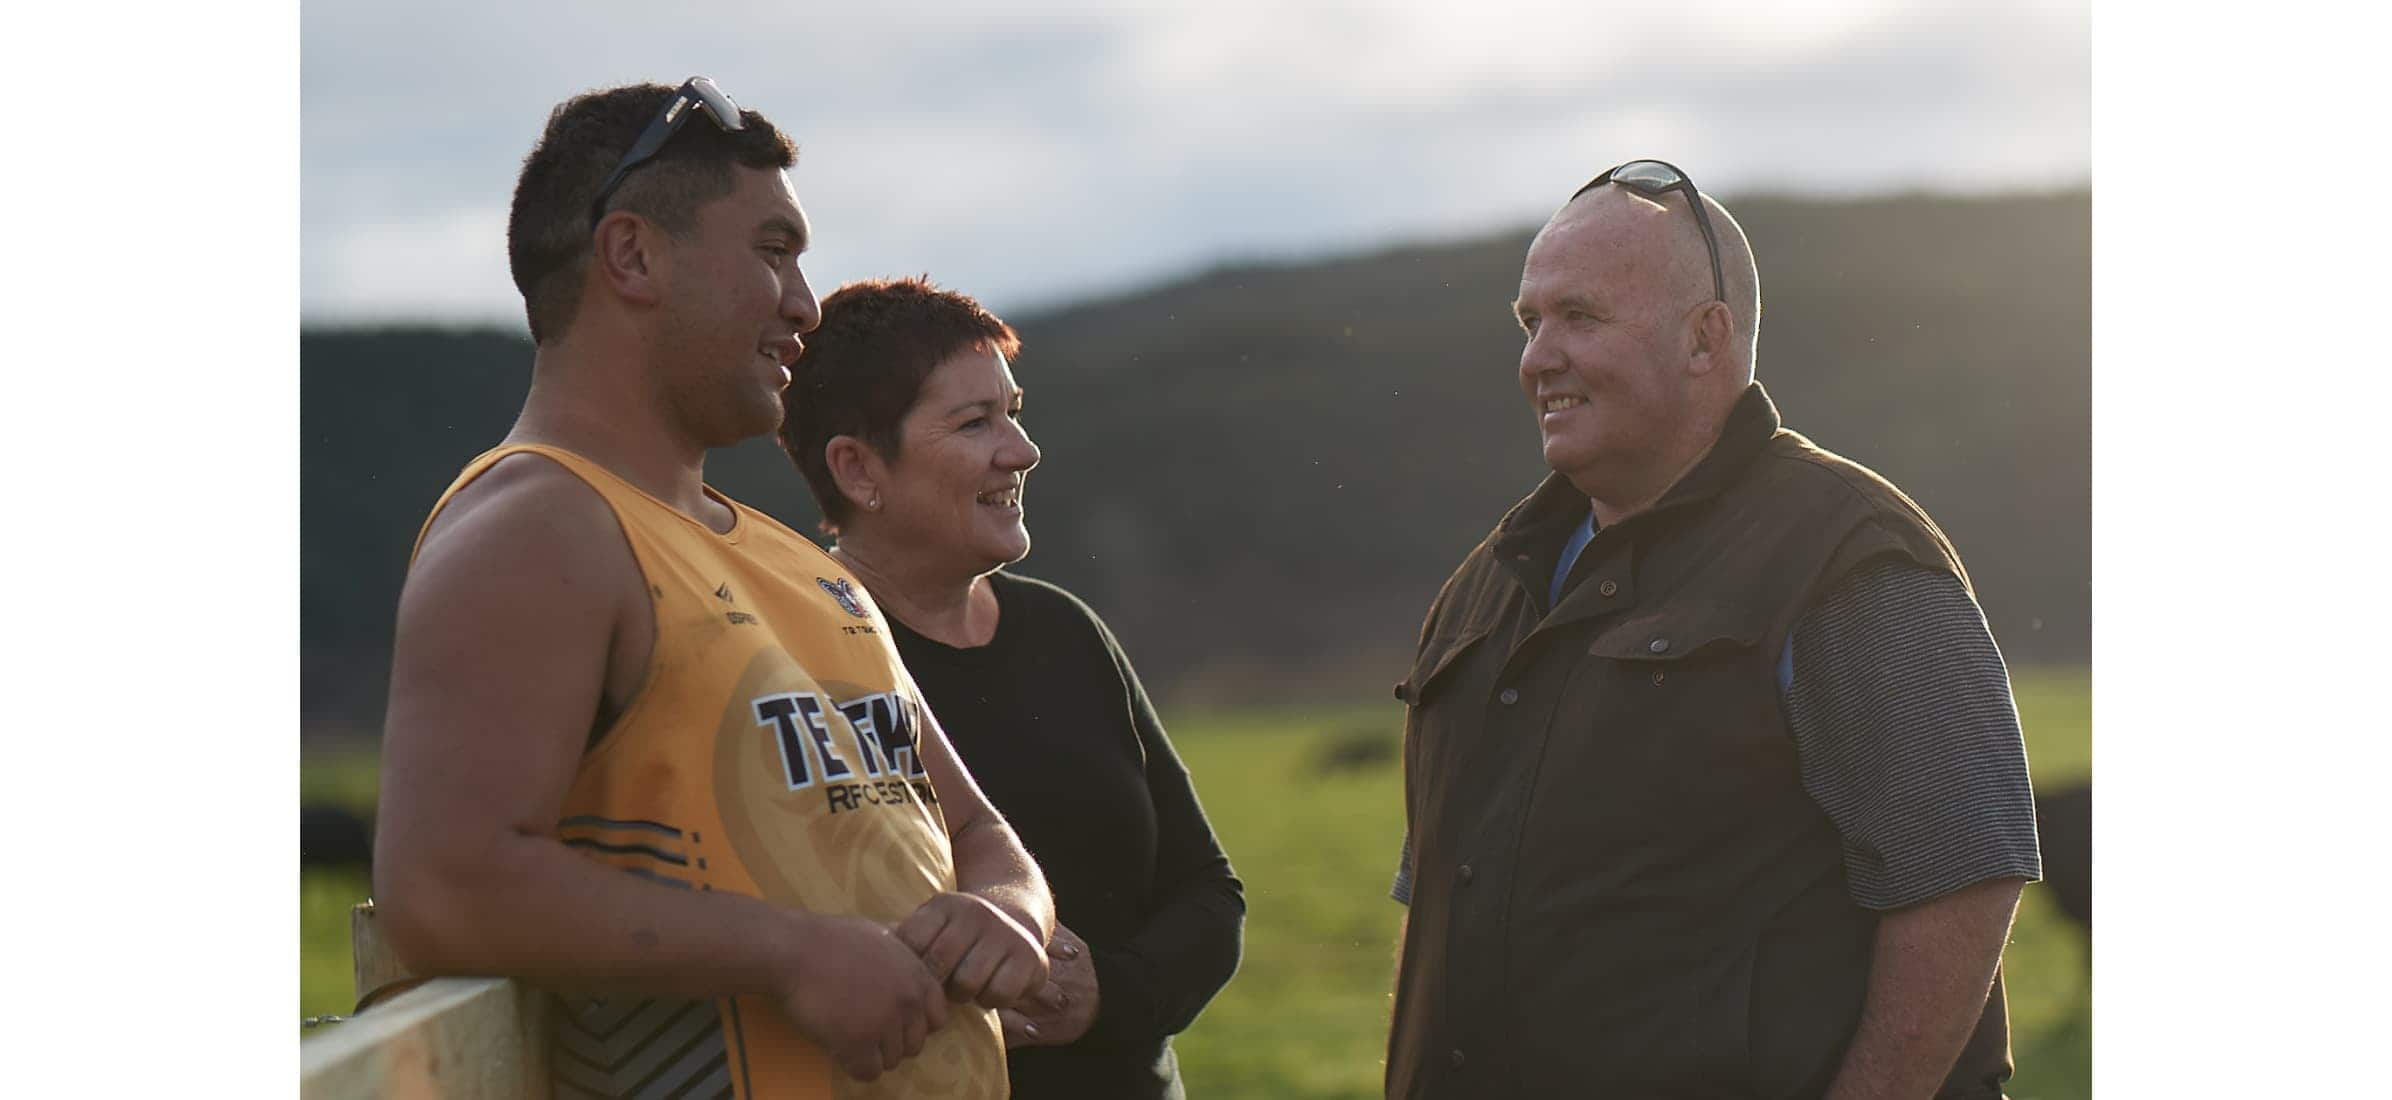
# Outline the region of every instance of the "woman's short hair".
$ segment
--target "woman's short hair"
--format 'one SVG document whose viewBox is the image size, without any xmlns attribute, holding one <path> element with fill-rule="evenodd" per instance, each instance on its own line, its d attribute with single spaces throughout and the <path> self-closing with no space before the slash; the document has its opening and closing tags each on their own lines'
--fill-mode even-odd
<svg viewBox="0 0 2392 1100">
<path fill-rule="evenodd" d="M 1011 361 L 1018 353 L 1021 340 L 1012 328 L 967 295 L 935 286 L 925 277 L 852 281 L 822 300 L 820 326 L 804 337 L 804 348 L 784 397 L 785 413 L 779 432 L 780 441 L 805 478 L 824 515 L 823 530 L 833 534 L 852 510 L 828 468 L 825 447 L 832 438 L 845 434 L 864 441 L 887 463 L 900 460 L 900 423 L 919 399 L 925 380 L 943 362 L 964 351 L 994 351 Z"/>
</svg>

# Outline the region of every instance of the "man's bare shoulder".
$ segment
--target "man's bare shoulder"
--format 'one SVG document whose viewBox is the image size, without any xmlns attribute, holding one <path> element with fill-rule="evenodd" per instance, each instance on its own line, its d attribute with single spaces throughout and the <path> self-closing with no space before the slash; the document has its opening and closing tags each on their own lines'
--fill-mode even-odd
<svg viewBox="0 0 2392 1100">
<path fill-rule="evenodd" d="M 640 589 L 639 571 L 612 508 L 598 491 L 558 463 L 538 454 L 520 453 L 503 458 L 452 496 L 426 531 L 410 572 L 408 587 L 465 593 L 504 591 L 509 597 L 492 602 L 503 607 L 529 599 L 572 597 L 594 604 L 607 605 L 617 593 Z"/>
<path fill-rule="evenodd" d="M 561 464 L 535 452 L 520 452 L 502 458 L 451 497 L 427 529 L 417 556 L 429 554 L 444 543 L 466 541 L 477 542 L 497 538 L 542 538 L 544 533 L 587 533 L 588 528 L 618 529 L 611 508 L 597 491 Z"/>
</svg>

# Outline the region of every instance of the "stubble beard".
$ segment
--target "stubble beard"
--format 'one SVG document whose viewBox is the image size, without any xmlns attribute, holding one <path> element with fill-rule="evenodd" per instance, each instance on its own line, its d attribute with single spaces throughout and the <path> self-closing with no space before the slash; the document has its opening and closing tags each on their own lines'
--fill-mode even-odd
<svg viewBox="0 0 2392 1100">
<path fill-rule="evenodd" d="M 714 325 L 691 324 L 696 319 L 677 318 L 668 328 L 664 351 L 669 358 L 665 373 L 668 389 L 664 396 L 684 432 L 704 448 L 719 448 L 778 431 L 784 413 L 780 392 L 764 382 L 754 348 L 734 363 L 730 352 L 717 350 L 721 341 L 712 339 Z"/>
<path fill-rule="evenodd" d="M 703 407 L 690 410 L 703 415 L 691 417 L 693 433 L 709 448 L 730 446 L 758 436 L 772 434 L 780 427 L 783 411 L 778 394 L 749 378 L 717 379 L 713 385 L 704 387 L 704 396 L 693 403 Z"/>
</svg>

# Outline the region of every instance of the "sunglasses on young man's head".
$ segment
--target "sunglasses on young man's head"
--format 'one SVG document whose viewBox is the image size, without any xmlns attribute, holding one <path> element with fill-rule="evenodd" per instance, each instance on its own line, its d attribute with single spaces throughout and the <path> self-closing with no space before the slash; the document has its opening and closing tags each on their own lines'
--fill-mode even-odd
<svg viewBox="0 0 2392 1100">
<path fill-rule="evenodd" d="M 1682 170 L 1664 161 L 1646 159 L 1627 162 L 1598 175 L 1571 196 L 1572 200 L 1604 184 L 1616 184 L 1644 197 L 1657 200 L 1671 191 L 1683 191 L 1700 229 L 1706 245 L 1717 300 L 1725 302 L 1724 279 L 1715 234 L 1700 194 L 1691 180 Z"/>
<path fill-rule="evenodd" d="M 592 227 L 603 217 L 607 201 L 628 173 L 657 155 L 694 113 L 704 113 L 723 131 L 739 131 L 745 128 L 740 108 L 707 77 L 693 76 L 681 86 L 650 123 L 600 187 L 591 205 Z"/>
</svg>

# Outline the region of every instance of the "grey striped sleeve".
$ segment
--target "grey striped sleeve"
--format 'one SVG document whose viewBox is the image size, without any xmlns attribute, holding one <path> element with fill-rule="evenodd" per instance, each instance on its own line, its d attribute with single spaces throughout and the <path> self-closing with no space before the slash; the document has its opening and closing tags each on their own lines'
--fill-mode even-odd
<svg viewBox="0 0 2392 1100">
<path fill-rule="evenodd" d="M 1908 562 L 1887 560 L 1859 566 L 1803 617 L 1790 640 L 1794 676 L 1785 701 L 1805 792 L 1829 815 L 1842 837 L 1851 897 L 1871 909 L 1897 909 L 1997 877 L 2041 878 L 2026 754 L 2004 664 L 1977 605 L 1955 576 Z"/>
</svg>

